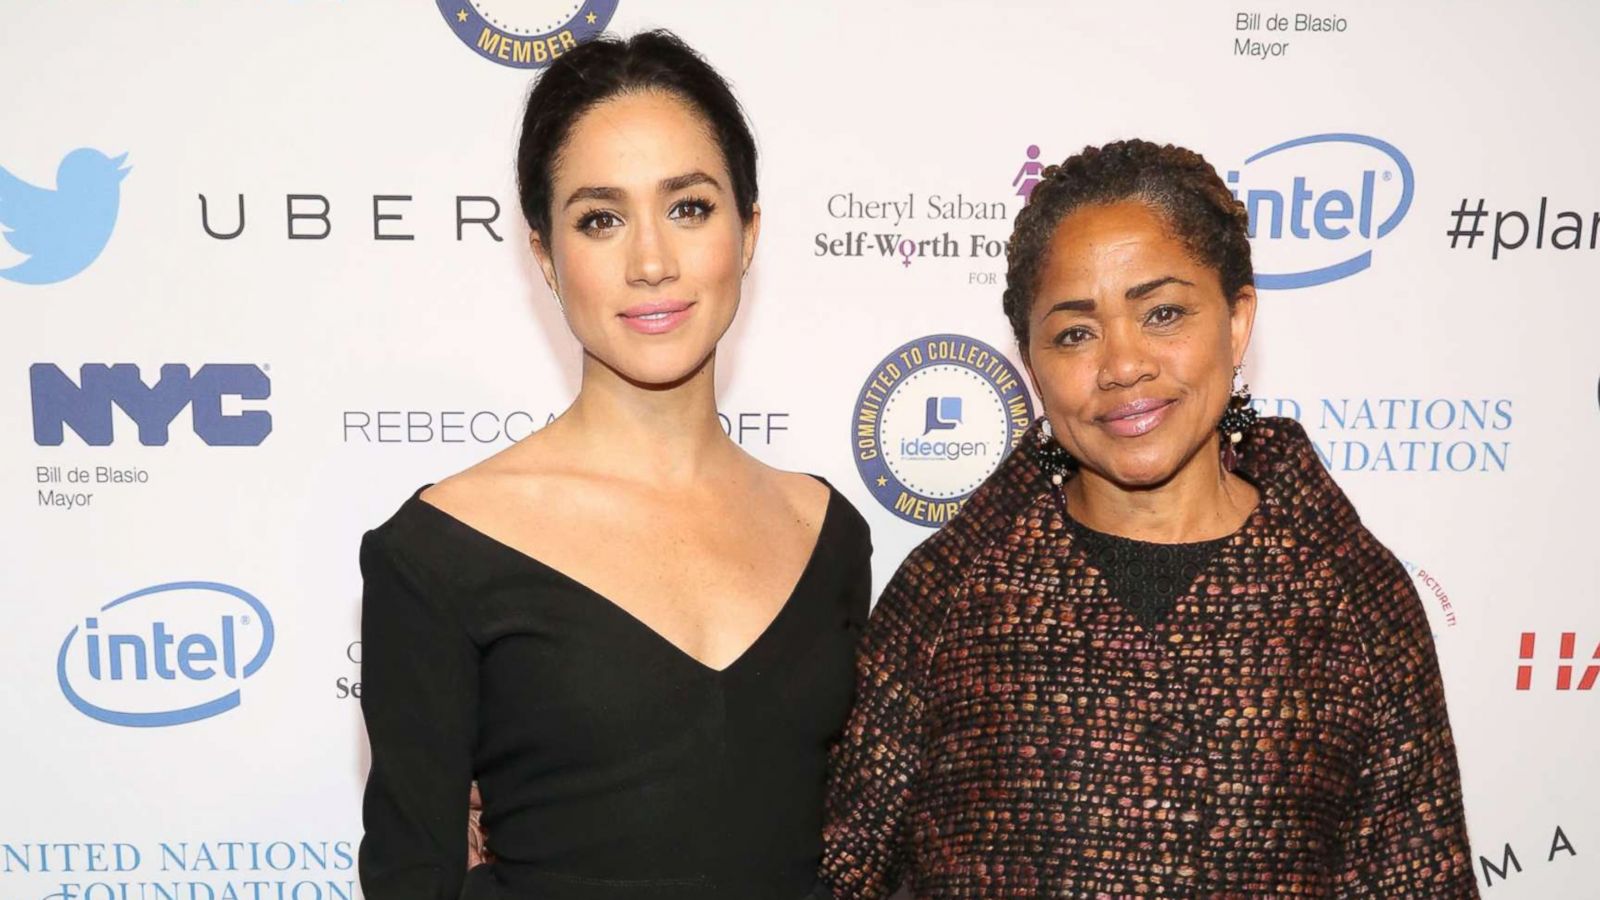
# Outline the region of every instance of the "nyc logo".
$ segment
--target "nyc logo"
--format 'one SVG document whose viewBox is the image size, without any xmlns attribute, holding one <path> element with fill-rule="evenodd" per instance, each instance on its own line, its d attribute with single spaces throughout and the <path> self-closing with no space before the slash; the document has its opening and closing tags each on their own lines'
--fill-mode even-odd
<svg viewBox="0 0 1600 900">
<path fill-rule="evenodd" d="M 114 439 L 114 410 L 120 410 L 137 425 L 139 443 L 145 446 L 166 446 L 171 426 L 183 409 L 191 409 L 194 433 L 208 446 L 259 446 L 272 431 L 272 413 L 261 409 L 226 412 L 223 408 L 233 400 L 265 400 L 271 397 L 271 380 L 261 367 L 247 364 L 205 364 L 192 374 L 187 364 L 163 364 L 156 382 L 148 385 L 135 364 L 84 364 L 77 383 L 55 364 L 37 363 L 29 368 L 34 438 L 39 446 L 61 446 L 68 427 L 90 446 L 110 446 Z"/>
<path fill-rule="evenodd" d="M 0 235 L 17 251 L 28 256 L 23 262 L 0 270 L 0 278 L 23 284 L 48 284 L 64 281 L 83 271 L 99 256 L 111 237 L 119 209 L 121 181 L 131 169 L 122 167 L 127 153 L 112 158 L 92 148 L 79 148 L 68 153 L 58 166 L 54 190 L 30 184 L 0 166 Z"/>
</svg>

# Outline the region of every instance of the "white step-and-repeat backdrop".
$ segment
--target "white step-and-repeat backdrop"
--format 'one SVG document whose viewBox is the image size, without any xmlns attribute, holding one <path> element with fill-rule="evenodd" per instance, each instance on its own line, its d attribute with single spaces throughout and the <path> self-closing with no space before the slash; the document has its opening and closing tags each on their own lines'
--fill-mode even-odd
<svg viewBox="0 0 1600 900">
<path fill-rule="evenodd" d="M 740 316 L 722 351 L 720 404 L 728 433 L 765 461 L 826 475 L 864 511 L 874 530 L 878 587 L 995 459 L 971 458 L 931 472 L 898 459 L 892 415 L 862 450 L 855 423 L 862 403 L 921 409 L 928 393 L 962 398 L 960 428 L 982 437 L 1034 412 L 999 305 L 1008 225 L 1043 167 L 1091 144 L 1134 135 L 1203 151 L 1251 206 L 1262 304 L 1247 376 L 1266 413 L 1298 417 L 1375 532 L 1411 568 L 1434 625 L 1459 743 L 1476 868 L 1487 897 L 1600 898 L 1600 622 L 1595 514 L 1600 489 L 1600 174 L 1595 99 L 1600 7 L 1574 2 L 969 2 L 777 3 L 620 0 L 54 0 L 0 3 L 0 508 L 5 560 L 0 577 L 0 900 L 341 900 L 360 896 L 354 865 L 366 755 L 360 712 L 357 540 L 413 491 L 541 427 L 576 391 L 578 351 L 531 263 L 511 177 L 520 101 L 540 65 L 597 30 L 675 29 L 733 81 L 760 140 L 764 231 Z"/>
</svg>

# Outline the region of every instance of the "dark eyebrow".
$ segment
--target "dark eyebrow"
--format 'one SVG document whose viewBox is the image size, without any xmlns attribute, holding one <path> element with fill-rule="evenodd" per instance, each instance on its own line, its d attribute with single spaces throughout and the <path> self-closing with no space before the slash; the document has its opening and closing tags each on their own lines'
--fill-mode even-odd
<svg viewBox="0 0 1600 900">
<path fill-rule="evenodd" d="M 1175 276 L 1165 276 L 1130 287 L 1125 293 L 1125 299 L 1132 301 L 1139 300 L 1165 285 L 1174 283 L 1193 287 L 1192 283 Z M 1094 299 L 1075 299 L 1056 302 L 1046 311 L 1045 316 L 1058 312 L 1092 312 L 1096 307 Z"/>
<path fill-rule="evenodd" d="M 1055 302 L 1044 314 L 1048 316 L 1054 313 L 1063 311 L 1076 312 L 1092 312 L 1096 307 L 1095 301 L 1091 299 L 1075 299 Z"/>
<path fill-rule="evenodd" d="M 1165 285 L 1174 283 L 1193 287 L 1192 283 L 1174 276 L 1166 276 L 1133 286 L 1125 292 L 1125 298 L 1131 301 L 1138 300 L 1146 296 Z"/>
<path fill-rule="evenodd" d="M 670 194 L 696 185 L 707 184 L 719 190 L 722 186 L 711 176 L 699 170 L 688 173 L 663 179 L 659 182 L 658 189 L 662 194 Z M 597 200 L 611 202 L 619 202 L 624 198 L 625 192 L 619 188 L 590 186 L 577 189 L 569 196 L 563 208 L 583 200 Z"/>
<path fill-rule="evenodd" d="M 707 184 L 721 191 L 721 186 L 712 176 L 700 171 L 695 171 L 685 174 L 663 179 L 659 183 L 659 191 L 664 194 L 673 193 L 695 185 Z"/>
<path fill-rule="evenodd" d="M 584 200 L 598 200 L 614 202 L 621 200 L 625 194 L 621 189 L 610 187 L 581 187 L 573 192 L 567 200 L 563 208 L 569 207 L 575 203 Z"/>
</svg>

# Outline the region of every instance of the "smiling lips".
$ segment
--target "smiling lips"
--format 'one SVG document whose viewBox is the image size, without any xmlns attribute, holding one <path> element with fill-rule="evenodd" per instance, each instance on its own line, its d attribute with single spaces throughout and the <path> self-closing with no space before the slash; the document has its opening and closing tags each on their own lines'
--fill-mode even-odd
<svg viewBox="0 0 1600 900">
<path fill-rule="evenodd" d="M 1174 400 L 1142 399 L 1120 405 L 1097 419 L 1105 430 L 1116 436 L 1123 437 L 1135 437 L 1148 433 L 1161 423 L 1175 404 Z"/>
<path fill-rule="evenodd" d="M 670 332 L 686 321 L 694 304 L 693 302 L 671 300 L 639 304 L 631 307 L 618 314 L 623 323 L 639 333 L 656 335 Z"/>
</svg>

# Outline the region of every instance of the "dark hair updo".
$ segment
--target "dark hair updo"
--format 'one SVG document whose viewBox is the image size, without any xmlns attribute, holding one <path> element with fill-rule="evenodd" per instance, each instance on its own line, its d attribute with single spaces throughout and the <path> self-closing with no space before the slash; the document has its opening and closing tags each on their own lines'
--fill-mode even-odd
<svg viewBox="0 0 1600 900">
<path fill-rule="evenodd" d="M 1008 272 L 1002 303 L 1020 347 L 1027 350 L 1028 320 L 1048 247 L 1060 221 L 1081 207 L 1135 200 L 1151 206 L 1197 261 L 1217 270 L 1224 295 L 1231 308 L 1242 288 L 1254 283 L 1247 210 L 1203 156 L 1185 148 L 1133 139 L 1087 148 L 1058 165 L 1048 166 L 1016 219 L 1007 250 Z"/>
<path fill-rule="evenodd" d="M 725 80 L 696 52 L 668 30 L 645 31 L 625 40 L 604 34 L 562 54 L 546 69 L 529 94 L 524 114 L 517 156 L 518 198 L 529 227 L 547 243 L 551 223 L 552 175 L 572 125 L 587 111 L 617 95 L 654 91 L 670 94 L 693 108 L 703 119 L 719 147 L 730 174 L 732 190 L 741 219 L 749 222 L 757 200 L 756 147 L 742 110 Z"/>
</svg>

